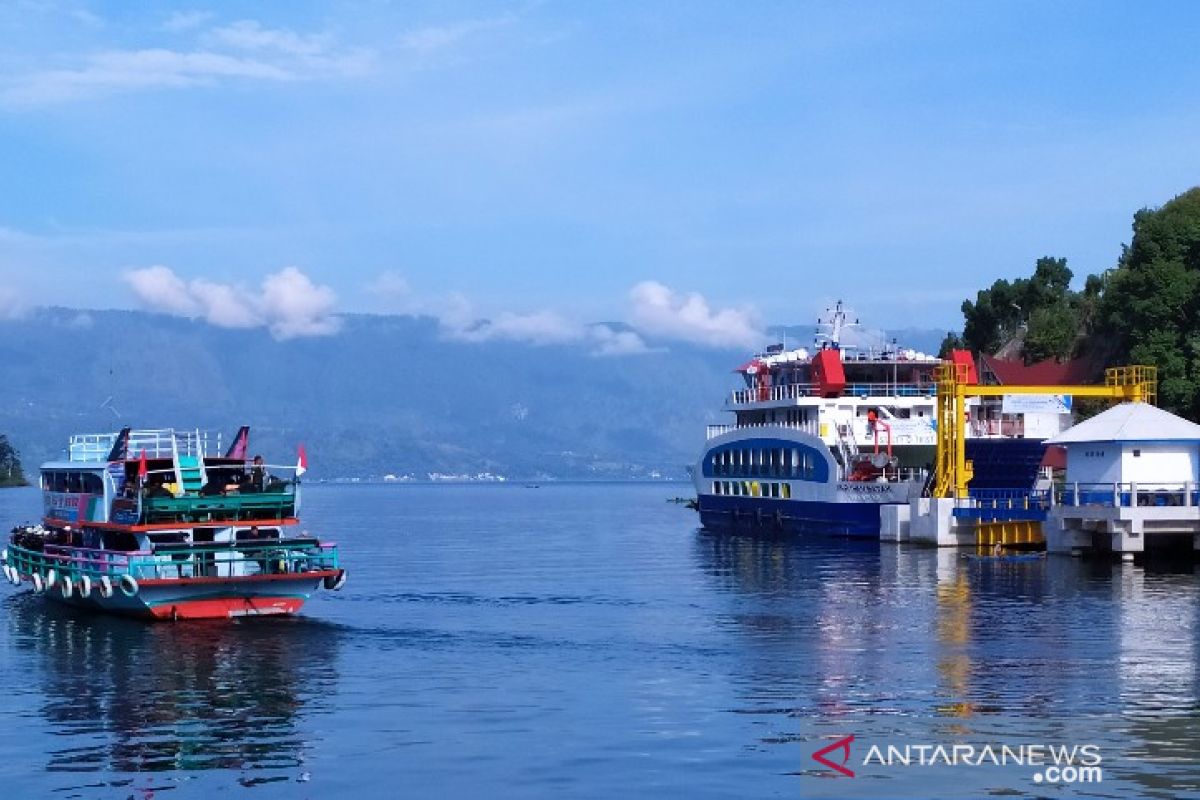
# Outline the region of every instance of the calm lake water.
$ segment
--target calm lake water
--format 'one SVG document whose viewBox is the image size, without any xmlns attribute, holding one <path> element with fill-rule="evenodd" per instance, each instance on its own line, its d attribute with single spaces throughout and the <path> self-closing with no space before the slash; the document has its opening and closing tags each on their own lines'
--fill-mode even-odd
<svg viewBox="0 0 1200 800">
<path fill-rule="evenodd" d="M 990 565 L 968 562 L 952 551 L 727 537 L 699 532 L 695 513 L 665 500 L 691 491 L 683 485 L 544 485 L 540 488 L 473 486 L 306 486 L 304 527 L 339 542 L 351 577 L 344 592 L 319 594 L 298 618 L 209 623 L 150 624 L 79 614 L 3 584 L 0 669 L 7 682 L 0 700 L 0 782 L 7 797 L 581 797 L 757 797 L 1200 796 L 1200 576 L 1192 565 L 1143 567 L 1055 558 L 1045 563 Z M 1037 785 L 1032 766 L 863 765 L 869 747 L 907 744 L 1095 745 L 1103 759 L 1101 784 Z M 0 491 L 0 523 L 7 527 L 36 517 L 40 497 L 32 490 Z M 853 779 L 814 762 L 811 753 L 850 734 Z"/>
</svg>

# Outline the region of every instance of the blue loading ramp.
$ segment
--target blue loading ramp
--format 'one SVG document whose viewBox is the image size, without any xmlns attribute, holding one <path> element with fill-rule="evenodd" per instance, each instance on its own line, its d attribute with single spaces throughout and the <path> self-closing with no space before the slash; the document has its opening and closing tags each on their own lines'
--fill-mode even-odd
<svg viewBox="0 0 1200 800">
<path fill-rule="evenodd" d="M 969 496 L 979 502 L 976 507 L 954 509 L 955 517 L 978 519 L 982 521 L 1044 520 L 1049 502 L 1047 493 L 1034 491 L 1040 467 L 1047 448 L 1044 440 L 1032 439 L 968 439 L 965 443 L 965 457 L 973 464 L 973 476 L 968 486 Z"/>
</svg>

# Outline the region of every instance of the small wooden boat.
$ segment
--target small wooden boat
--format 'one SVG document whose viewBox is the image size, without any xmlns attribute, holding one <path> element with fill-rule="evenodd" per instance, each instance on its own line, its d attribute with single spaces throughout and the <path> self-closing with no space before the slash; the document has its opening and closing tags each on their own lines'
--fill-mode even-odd
<svg viewBox="0 0 1200 800">
<path fill-rule="evenodd" d="M 1013 563 L 1030 562 L 1038 562 L 1044 560 L 1046 556 L 1046 552 L 1016 552 L 1014 553 L 1007 553 L 995 554 L 991 553 L 981 554 L 963 554 L 964 558 L 970 561 L 977 562 Z"/>
</svg>

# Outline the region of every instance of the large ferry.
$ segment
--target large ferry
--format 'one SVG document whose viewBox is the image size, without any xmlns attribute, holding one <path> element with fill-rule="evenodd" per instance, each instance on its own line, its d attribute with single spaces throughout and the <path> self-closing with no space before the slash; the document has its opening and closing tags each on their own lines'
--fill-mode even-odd
<svg viewBox="0 0 1200 800">
<path fill-rule="evenodd" d="M 318 588 L 340 589 L 346 580 L 335 544 L 322 542 L 303 531 L 297 534 L 301 476 L 308 465 L 302 448 L 295 466 L 272 465 L 248 456 L 249 428 L 243 426 L 223 453 L 220 436 L 201 431 L 123 429 L 119 433 L 72 435 L 65 459 L 42 465 L 43 518 L 39 524 L 15 528 L 3 556 L 3 574 L 13 584 L 29 583 L 34 591 L 55 602 L 125 615 L 161 619 L 216 618 L 295 613 Z"/>
<path fill-rule="evenodd" d="M 880 530 L 880 505 L 907 502 L 926 491 L 937 445 L 936 357 L 884 341 L 872 342 L 840 300 L 818 323 L 812 349 L 774 345 L 737 368 L 745 383 L 726 398 L 725 410 L 734 413 L 734 423 L 708 426 L 706 446 L 692 471 L 702 525 L 709 528 L 877 538 Z M 1004 408 L 999 401 L 968 401 L 968 436 L 998 445 L 988 454 L 977 449 L 978 485 L 986 485 L 989 463 L 1008 473 L 998 483 L 1009 487 L 1014 469 L 1035 478 L 1045 450 L 1041 440 L 1070 425 L 1070 408 Z M 953 359 L 965 361 L 975 375 L 969 352 L 957 351 Z"/>
</svg>

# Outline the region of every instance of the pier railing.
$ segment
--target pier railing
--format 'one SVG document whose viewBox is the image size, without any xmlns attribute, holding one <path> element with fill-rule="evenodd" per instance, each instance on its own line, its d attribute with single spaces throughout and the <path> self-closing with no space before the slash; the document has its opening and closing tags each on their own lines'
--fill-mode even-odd
<svg viewBox="0 0 1200 800">
<path fill-rule="evenodd" d="M 1189 482 L 1113 482 L 1109 483 L 1081 482 L 1070 482 L 1056 485 L 1053 491 L 1053 501 L 1056 505 L 1080 507 L 1187 507 L 1200 506 L 1200 484 Z"/>
<path fill-rule="evenodd" d="M 1031 521 L 1044 520 L 1053 500 L 1051 490 L 1022 489 L 1018 488 L 1006 489 L 974 489 L 969 491 L 968 497 L 957 500 L 953 512 L 956 518 L 975 519 L 986 522 L 995 521 L 1015 521 L 1020 520 Z"/>
</svg>

